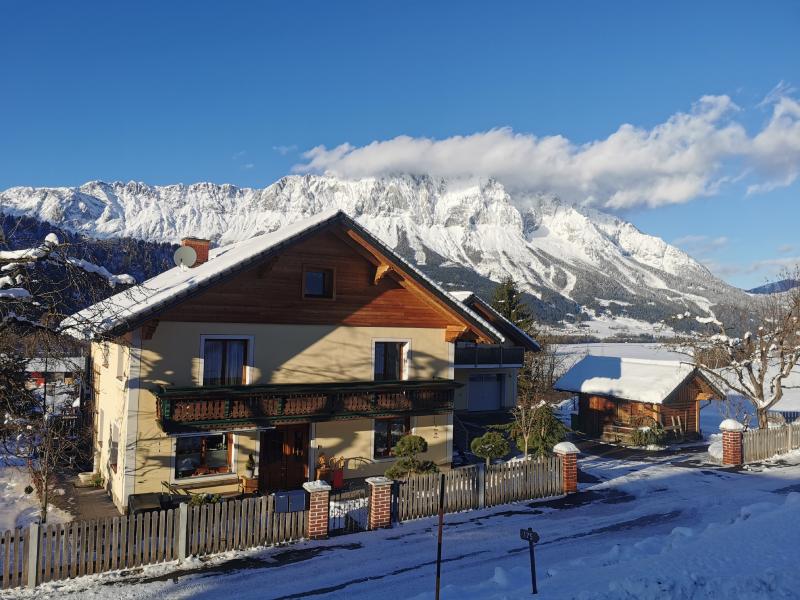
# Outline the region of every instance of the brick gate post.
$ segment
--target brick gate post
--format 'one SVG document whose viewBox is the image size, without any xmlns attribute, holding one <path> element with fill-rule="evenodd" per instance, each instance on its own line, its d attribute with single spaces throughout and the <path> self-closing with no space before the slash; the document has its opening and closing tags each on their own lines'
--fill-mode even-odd
<svg viewBox="0 0 800 600">
<path fill-rule="evenodd" d="M 563 486 L 562 490 L 564 494 L 569 494 L 577 492 L 577 476 L 578 472 L 577 463 L 578 448 L 573 444 L 569 442 L 561 442 L 553 447 L 553 452 L 561 457 L 562 478 Z"/>
<path fill-rule="evenodd" d="M 306 533 L 306 537 L 310 539 L 325 539 L 328 537 L 329 519 L 329 496 L 331 487 L 326 481 L 313 481 L 304 483 L 303 487 L 309 494 L 309 513 Z"/>
<path fill-rule="evenodd" d="M 743 464 L 743 437 L 744 425 L 733 419 L 726 419 L 719 425 L 722 432 L 723 454 L 722 464 L 728 466 L 735 466 Z"/>
<path fill-rule="evenodd" d="M 366 480 L 370 487 L 369 524 L 369 529 L 389 528 L 392 524 L 391 505 L 392 507 L 392 492 L 393 480 L 386 477 L 371 477 Z"/>
</svg>

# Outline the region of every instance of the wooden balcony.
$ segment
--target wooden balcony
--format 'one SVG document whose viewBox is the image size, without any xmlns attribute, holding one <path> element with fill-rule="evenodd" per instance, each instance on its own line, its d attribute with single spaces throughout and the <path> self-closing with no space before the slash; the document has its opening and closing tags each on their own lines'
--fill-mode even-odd
<svg viewBox="0 0 800 600">
<path fill-rule="evenodd" d="M 443 413 L 452 411 L 454 390 L 461 385 L 451 380 L 435 379 L 428 380 L 310 384 L 301 385 L 293 384 L 187 387 L 160 387 L 156 393 L 158 418 L 166 432 L 176 432 L 228 427 L 248 428 L 294 422 L 327 421 L 363 417 Z"/>
</svg>

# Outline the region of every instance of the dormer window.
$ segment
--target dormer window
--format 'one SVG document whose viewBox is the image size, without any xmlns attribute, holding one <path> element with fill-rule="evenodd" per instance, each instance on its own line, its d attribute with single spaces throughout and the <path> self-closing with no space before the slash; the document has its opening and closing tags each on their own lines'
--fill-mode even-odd
<svg viewBox="0 0 800 600">
<path fill-rule="evenodd" d="M 325 268 L 309 266 L 304 268 L 303 277 L 303 298 L 315 298 L 330 299 L 334 298 L 334 270 L 329 268 Z"/>
</svg>

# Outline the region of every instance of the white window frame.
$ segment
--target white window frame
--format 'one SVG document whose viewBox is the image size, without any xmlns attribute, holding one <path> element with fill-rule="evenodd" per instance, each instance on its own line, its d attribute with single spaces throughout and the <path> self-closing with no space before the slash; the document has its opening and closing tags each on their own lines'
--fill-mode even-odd
<svg viewBox="0 0 800 600">
<path fill-rule="evenodd" d="M 228 334 L 202 334 L 200 338 L 199 354 L 198 358 L 199 368 L 197 385 L 202 387 L 204 379 L 204 349 L 206 340 L 247 340 L 247 353 L 244 377 L 245 381 L 243 383 L 245 386 L 251 384 L 254 378 L 253 374 L 254 352 L 254 335 Z"/>
<path fill-rule="evenodd" d="M 411 344 L 412 340 L 410 338 L 384 337 L 372 338 L 372 357 L 371 364 L 373 380 L 374 380 L 376 356 L 376 343 L 383 342 L 392 342 L 404 344 L 402 360 L 402 376 L 401 380 L 409 380 L 410 376 L 413 354 L 411 348 Z"/>
<path fill-rule="evenodd" d="M 171 436 L 170 483 L 174 484 L 179 486 L 186 483 L 205 482 L 213 483 L 239 477 L 237 466 L 238 462 L 238 446 L 239 442 L 237 433 L 232 431 L 209 431 L 193 433 L 179 434 Z M 178 478 L 175 475 L 176 457 L 176 443 L 178 438 L 197 437 L 201 437 L 217 435 L 226 435 L 231 434 L 231 443 L 232 447 L 231 456 L 231 470 L 229 473 L 219 474 L 199 475 L 190 477 Z"/>
</svg>

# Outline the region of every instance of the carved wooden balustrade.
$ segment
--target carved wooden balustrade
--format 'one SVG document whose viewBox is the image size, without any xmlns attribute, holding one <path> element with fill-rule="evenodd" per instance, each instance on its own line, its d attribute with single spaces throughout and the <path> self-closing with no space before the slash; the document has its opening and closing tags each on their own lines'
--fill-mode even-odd
<svg viewBox="0 0 800 600">
<path fill-rule="evenodd" d="M 377 382 L 356 382 L 300 385 L 289 384 L 235 386 L 184 387 L 178 388 L 162 387 L 156 392 L 158 417 L 166 431 L 196 427 L 201 428 L 218 425 L 267 426 L 277 423 L 297 421 L 322 421 L 362 417 L 386 416 L 404 414 L 432 414 L 452 411 L 454 391 L 460 385 L 450 379 Z"/>
</svg>

